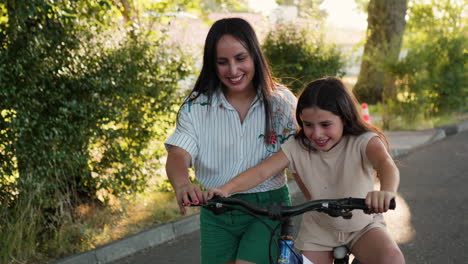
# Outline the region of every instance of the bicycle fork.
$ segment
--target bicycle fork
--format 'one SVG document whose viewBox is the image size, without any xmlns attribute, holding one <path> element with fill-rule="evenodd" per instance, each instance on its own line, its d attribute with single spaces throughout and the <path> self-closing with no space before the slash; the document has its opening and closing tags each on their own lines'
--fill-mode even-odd
<svg viewBox="0 0 468 264">
<path fill-rule="evenodd" d="M 278 264 L 282 263 L 289 264 L 298 264 L 303 262 L 301 261 L 300 263 L 297 259 L 297 256 L 292 252 L 294 249 L 294 243 L 291 237 L 282 237 L 279 241 L 279 248 L 280 250 L 278 260 Z"/>
<path fill-rule="evenodd" d="M 294 248 L 293 233 L 293 224 L 291 218 L 281 219 L 281 230 L 280 237 L 278 241 L 279 251 L 277 263 L 280 264 L 301 264 L 303 263 L 302 259 L 298 259 L 298 256 L 301 257 L 301 254 L 296 253 Z"/>
</svg>

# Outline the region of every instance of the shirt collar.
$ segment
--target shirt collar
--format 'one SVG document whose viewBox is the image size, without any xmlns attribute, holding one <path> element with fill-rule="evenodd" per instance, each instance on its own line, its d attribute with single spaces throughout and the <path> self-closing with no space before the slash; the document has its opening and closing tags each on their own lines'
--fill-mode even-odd
<svg viewBox="0 0 468 264">
<path fill-rule="evenodd" d="M 218 89 L 212 99 L 212 105 L 213 107 L 224 108 L 231 110 L 235 110 L 234 108 L 228 101 L 221 89 Z M 253 101 L 252 102 L 251 107 L 254 107 L 263 102 L 263 97 L 259 95 L 261 95 L 261 91 L 259 89 Z"/>
</svg>

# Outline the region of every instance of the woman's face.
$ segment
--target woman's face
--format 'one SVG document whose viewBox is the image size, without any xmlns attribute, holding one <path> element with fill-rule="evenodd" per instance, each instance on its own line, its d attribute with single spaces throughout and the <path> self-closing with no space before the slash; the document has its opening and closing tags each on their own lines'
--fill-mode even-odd
<svg viewBox="0 0 468 264">
<path fill-rule="evenodd" d="M 247 49 L 237 39 L 230 35 L 224 35 L 219 40 L 216 46 L 216 62 L 217 76 L 225 86 L 227 89 L 227 93 L 251 93 L 254 89 L 252 81 L 255 73 L 255 68 L 253 59 Z"/>
<path fill-rule="evenodd" d="M 338 143 L 342 137 L 343 133 L 343 123 L 340 117 L 336 115 L 329 111 L 323 110 L 317 107 L 303 109 L 300 116 L 303 124 L 304 133 L 310 141 L 315 148 L 321 151 L 328 151 L 334 147 Z"/>
</svg>

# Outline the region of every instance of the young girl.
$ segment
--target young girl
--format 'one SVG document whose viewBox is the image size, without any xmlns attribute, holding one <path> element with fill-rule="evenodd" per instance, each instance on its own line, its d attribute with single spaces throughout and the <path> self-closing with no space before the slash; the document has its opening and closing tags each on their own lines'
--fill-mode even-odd
<svg viewBox="0 0 468 264">
<path fill-rule="evenodd" d="M 332 252 L 333 248 L 342 245 L 347 245 L 355 256 L 363 263 L 404 263 L 404 258 L 397 244 L 387 233 L 381 213 L 388 211 L 390 199 L 394 198 L 399 184 L 399 172 L 389 153 L 385 136 L 374 127 L 363 121 L 356 108 L 357 101 L 338 78 L 326 77 L 309 83 L 299 97 L 296 112 L 296 119 L 300 127 L 298 133 L 281 146 L 281 150 L 257 166 L 249 169 L 221 187 L 204 192 L 205 199 L 209 199 L 216 195 L 226 196 L 251 188 L 287 167 L 294 170 L 297 183 L 308 200 L 354 197 L 365 197 L 372 214 L 367 214 L 358 210 L 354 211 L 352 219 L 335 218 L 319 212 L 309 212 L 304 214 L 296 245 L 306 257 L 316 264 L 325 263 L 329 264 L 333 262 Z M 375 173 L 379 177 L 381 186 L 379 191 L 373 190 Z"/>
</svg>

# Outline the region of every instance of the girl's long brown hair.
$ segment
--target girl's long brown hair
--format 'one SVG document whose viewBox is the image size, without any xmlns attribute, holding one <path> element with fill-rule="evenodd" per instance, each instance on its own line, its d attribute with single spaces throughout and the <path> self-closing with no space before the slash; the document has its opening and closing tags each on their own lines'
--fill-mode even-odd
<svg viewBox="0 0 468 264">
<path fill-rule="evenodd" d="M 316 107 L 320 109 L 328 111 L 340 117 L 343 123 L 343 136 L 348 135 L 353 135 L 357 136 L 369 131 L 376 132 L 389 150 L 389 145 L 386 137 L 378 128 L 366 122 L 362 117 L 357 107 L 359 105 L 357 100 L 353 94 L 346 87 L 341 80 L 335 77 L 325 77 L 313 81 L 306 85 L 299 98 L 296 113 L 296 119 L 300 128 L 295 137 L 307 151 L 315 150 L 314 148 L 304 133 L 302 121 L 300 115 L 304 109 Z"/>
</svg>

